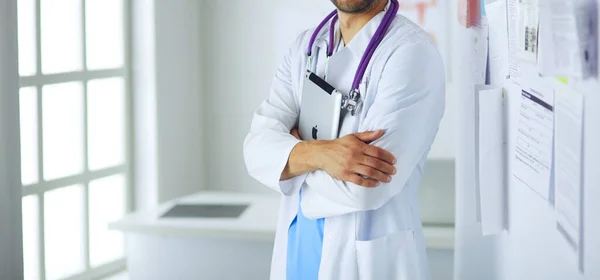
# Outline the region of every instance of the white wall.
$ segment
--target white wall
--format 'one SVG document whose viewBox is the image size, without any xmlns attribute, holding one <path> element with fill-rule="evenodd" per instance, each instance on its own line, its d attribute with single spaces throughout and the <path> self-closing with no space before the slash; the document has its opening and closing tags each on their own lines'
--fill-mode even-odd
<svg viewBox="0 0 600 280">
<path fill-rule="evenodd" d="M 476 218 L 476 198 L 475 179 L 473 175 L 475 171 L 475 137 L 474 132 L 475 120 L 473 116 L 474 112 L 473 86 L 476 82 L 471 69 L 470 59 L 458 59 L 470 57 L 473 53 L 473 34 L 464 28 L 458 26 L 456 16 L 452 22 L 455 31 L 454 44 L 458 47 L 454 48 L 455 66 L 456 105 L 457 110 L 456 121 L 457 138 L 456 161 L 456 222 L 455 260 L 454 278 L 458 280 L 475 280 L 484 279 L 489 280 L 502 279 L 502 266 L 500 262 L 502 258 L 502 248 L 497 237 L 491 236 L 484 237 L 481 233 L 481 227 Z M 452 7 L 455 12 L 458 0 L 454 0 Z"/>
<path fill-rule="evenodd" d="M 483 237 L 475 219 L 474 172 L 474 152 L 472 142 L 474 136 L 469 126 L 474 124 L 468 120 L 473 101 L 473 95 L 469 89 L 473 86 L 471 76 L 462 75 L 460 85 L 465 92 L 458 97 L 459 113 L 458 120 L 460 125 L 458 131 L 466 139 L 458 142 L 457 157 L 457 231 L 455 278 L 462 280 L 497 279 L 516 280 L 524 279 L 539 280 L 593 280 L 600 279 L 600 220 L 597 215 L 600 211 L 600 172 L 598 172 L 600 165 L 600 129 L 598 125 L 600 100 L 600 77 L 581 83 L 574 83 L 576 88 L 585 95 L 583 173 L 583 234 L 584 252 L 583 256 L 585 273 L 578 273 L 576 261 L 570 259 L 561 246 L 565 242 L 557 230 L 554 208 L 532 190 L 509 179 L 508 194 L 508 224 L 507 231 L 497 236 Z M 518 121 L 519 99 L 519 92 L 508 92 L 507 97 L 510 115 L 509 138 L 509 156 L 514 150 L 514 128 Z M 540 79 L 534 67 L 522 67 L 525 79 Z M 458 43 L 464 51 L 463 55 L 469 55 L 471 50 L 470 41 L 463 37 L 464 41 Z M 509 163 L 509 175 L 512 167 Z"/>
<path fill-rule="evenodd" d="M 584 144 L 583 191 L 584 195 L 583 208 L 584 214 L 583 218 L 584 274 L 579 273 L 577 268 L 578 264 L 577 260 L 571 259 L 564 249 L 566 241 L 556 228 L 556 216 L 554 207 L 544 200 L 532 190 L 518 183 L 513 180 L 509 186 L 509 217 L 508 232 L 500 236 L 501 243 L 505 250 L 504 263 L 505 279 L 546 279 L 593 280 L 600 279 L 600 220 L 597 215 L 600 211 L 600 174 L 600 149 L 598 145 L 600 141 L 600 128 L 597 121 L 600 117 L 600 94 L 600 82 L 591 80 L 582 85 L 576 86 L 585 95 L 584 122 Z M 516 91 L 509 96 L 510 107 L 513 127 L 518 124 L 519 95 Z M 514 140 L 514 136 L 509 135 L 510 139 Z M 510 145 L 512 152 L 515 145 Z"/>
<path fill-rule="evenodd" d="M 18 80 L 17 59 L 16 0 L 0 1 L 0 139 L 0 279 L 23 279 L 21 219 L 21 201 L 19 131 Z"/>
<path fill-rule="evenodd" d="M 156 72 L 155 53 L 154 0 L 134 0 L 132 4 L 132 28 L 131 49 L 136 51 L 131 51 L 132 73 L 131 73 L 133 97 L 134 125 L 133 139 L 134 145 L 134 169 L 133 173 L 135 186 L 135 210 L 142 210 L 149 209 L 158 203 L 157 154 L 156 99 Z"/>
<path fill-rule="evenodd" d="M 202 76 L 200 72 L 202 63 L 201 57 L 202 53 L 200 23 L 202 2 L 194 0 L 176 0 L 172 1 L 152 0 L 135 0 L 132 4 L 134 13 L 132 45 L 135 52 L 132 52 L 134 100 L 136 129 L 134 134 L 135 164 L 136 203 L 139 209 L 201 190 L 206 187 L 204 144 L 206 138 L 203 123 Z"/>
<path fill-rule="evenodd" d="M 232 0 L 230 1 L 204 1 L 204 9 L 202 25 L 205 60 L 202 71 L 205 82 L 204 108 L 205 128 L 207 132 L 206 152 L 208 184 L 211 188 L 263 192 L 268 190 L 247 175 L 242 155 L 242 144 L 249 127 L 253 112 L 268 95 L 272 79 L 279 62 L 285 52 L 301 31 L 317 25 L 327 13 L 335 9 L 329 0 L 305 0 L 301 1 L 259 0 L 250 1 Z M 452 94 L 448 94 L 448 110 L 431 153 L 432 157 L 450 160 L 454 158 L 453 107 Z M 444 180 L 449 188 L 453 188 L 453 176 Z"/>
<path fill-rule="evenodd" d="M 282 34 L 281 25 L 276 24 L 284 14 L 277 14 L 278 7 L 289 6 L 286 15 L 306 16 L 312 23 L 331 10 L 331 3 L 327 1 L 273 1 L 263 0 L 249 1 L 236 0 L 232 1 L 204 1 L 205 12 L 203 23 L 205 54 L 206 59 L 203 71 L 204 78 L 207 82 L 205 89 L 205 105 L 206 129 L 211 135 L 206 147 L 208 164 L 208 182 L 212 188 L 262 192 L 267 192 L 266 188 L 247 175 L 242 154 L 242 144 L 249 127 L 253 112 L 269 93 L 270 85 L 279 61 L 285 50 L 300 32 L 299 27 Z M 315 4 L 315 11 L 311 13 L 308 4 Z M 280 10 L 285 14 L 285 7 Z M 285 36 L 279 38 L 280 33 Z M 319 14 L 316 18 L 313 13 Z"/>
<path fill-rule="evenodd" d="M 205 187 L 205 177 L 203 141 L 206 139 L 203 127 L 202 108 L 196 104 L 202 104 L 202 89 L 200 68 L 202 48 L 199 42 L 201 10 L 199 1 L 193 0 L 163 1 L 156 0 L 155 4 L 156 50 L 156 85 L 157 99 L 158 157 L 158 165 L 159 201 L 164 201 L 195 192 Z"/>
</svg>

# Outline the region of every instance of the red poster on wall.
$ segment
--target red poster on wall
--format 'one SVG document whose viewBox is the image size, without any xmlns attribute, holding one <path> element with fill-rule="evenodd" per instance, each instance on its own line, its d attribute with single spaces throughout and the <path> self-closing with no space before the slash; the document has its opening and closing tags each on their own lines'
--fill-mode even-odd
<svg viewBox="0 0 600 280">
<path fill-rule="evenodd" d="M 481 15 L 481 0 L 458 0 L 458 19 L 460 24 L 465 27 L 469 28 L 478 25 L 480 21 Z"/>
</svg>

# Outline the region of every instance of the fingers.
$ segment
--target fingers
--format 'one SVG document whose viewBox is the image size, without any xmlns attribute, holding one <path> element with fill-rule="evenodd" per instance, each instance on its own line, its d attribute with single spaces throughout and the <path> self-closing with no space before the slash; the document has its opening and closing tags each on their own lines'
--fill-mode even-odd
<svg viewBox="0 0 600 280">
<path fill-rule="evenodd" d="M 378 170 L 368 166 L 364 165 L 357 165 L 354 169 L 353 171 L 358 174 L 361 175 L 365 176 L 371 179 L 379 181 L 379 182 L 388 183 L 390 182 L 392 178 L 388 175 Z"/>
<path fill-rule="evenodd" d="M 369 143 L 374 141 L 380 138 L 383 134 L 383 130 L 379 130 L 375 131 L 370 131 L 359 133 L 353 134 L 354 136 L 360 140 L 365 143 Z"/>
<path fill-rule="evenodd" d="M 352 183 L 356 185 L 368 188 L 373 188 L 378 187 L 380 183 L 376 180 L 368 178 L 365 178 L 357 174 L 347 174 L 349 175 L 345 176 L 344 181 Z"/>
<path fill-rule="evenodd" d="M 363 149 L 364 154 L 374 158 L 382 160 L 390 164 L 394 165 L 397 161 L 394 155 L 384 149 L 375 146 L 365 145 Z"/>
<path fill-rule="evenodd" d="M 374 157 L 369 156 L 365 156 L 360 159 L 359 163 L 366 166 L 376 169 L 382 172 L 387 175 L 395 175 L 396 173 L 396 168 L 391 164 L 387 162 Z"/>
</svg>

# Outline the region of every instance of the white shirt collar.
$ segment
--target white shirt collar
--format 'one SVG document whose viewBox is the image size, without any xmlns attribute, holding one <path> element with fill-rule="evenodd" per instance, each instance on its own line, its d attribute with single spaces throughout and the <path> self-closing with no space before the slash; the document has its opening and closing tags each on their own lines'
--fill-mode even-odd
<svg viewBox="0 0 600 280">
<path fill-rule="evenodd" d="M 355 36 L 347 46 L 353 53 L 355 56 L 362 57 L 371 40 L 373 36 L 376 32 L 382 21 L 387 11 L 391 5 L 391 1 L 388 1 L 384 10 L 372 18 Z"/>
</svg>

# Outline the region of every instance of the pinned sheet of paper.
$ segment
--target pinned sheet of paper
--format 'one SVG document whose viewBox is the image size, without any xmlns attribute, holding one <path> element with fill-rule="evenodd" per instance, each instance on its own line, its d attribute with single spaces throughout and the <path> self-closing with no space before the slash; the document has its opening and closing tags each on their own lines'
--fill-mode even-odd
<svg viewBox="0 0 600 280">
<path fill-rule="evenodd" d="M 512 81 L 518 84 L 521 76 L 520 63 L 517 58 L 518 40 L 518 27 L 519 17 L 518 0 L 507 0 L 507 13 L 508 31 L 509 53 L 509 76 Z"/>
<path fill-rule="evenodd" d="M 542 75 L 555 77 L 560 76 L 564 76 L 580 78 L 585 78 L 591 76 L 595 62 L 592 56 L 592 46 L 588 40 L 591 37 L 597 36 L 591 32 L 588 23 L 589 19 L 588 9 L 593 8 L 585 2 L 574 0 L 547 0 L 541 2 L 539 7 L 540 17 L 538 69 Z"/>
<path fill-rule="evenodd" d="M 489 71 L 488 75 L 490 84 L 495 85 L 501 85 L 509 76 L 510 67 L 509 52 L 508 26 L 506 1 L 496 1 L 485 5 L 485 10 L 487 11 L 489 27 Z"/>
<path fill-rule="evenodd" d="M 506 211 L 505 206 L 506 192 L 505 153 L 506 155 L 505 140 L 505 116 L 503 92 L 501 87 L 480 86 L 475 96 L 476 102 L 476 134 L 477 140 L 476 144 L 478 184 L 477 185 L 477 198 L 479 202 L 480 219 L 483 235 L 491 235 L 501 233 L 505 227 L 505 217 Z"/>
<path fill-rule="evenodd" d="M 556 85 L 555 129 L 555 207 L 558 231 L 563 235 L 567 246 L 564 255 L 570 260 L 566 260 L 575 264 L 581 269 L 583 264 L 581 260 L 582 236 L 582 228 L 583 198 L 582 193 L 583 183 L 582 178 L 583 160 L 582 156 L 583 150 L 583 124 L 584 96 L 564 85 Z"/>
<path fill-rule="evenodd" d="M 517 34 L 518 42 L 517 55 L 523 62 L 536 63 L 537 59 L 538 45 L 538 37 L 539 15 L 537 0 L 519 0 L 518 7 L 518 27 Z"/>
<path fill-rule="evenodd" d="M 539 194 L 545 201 L 549 199 L 551 173 L 553 158 L 554 120 L 554 92 L 552 88 L 542 85 L 532 79 L 529 86 L 523 87 L 521 92 L 519 117 L 516 134 L 514 157 L 515 161 L 513 167 L 513 178 L 521 184 L 530 188 Z"/>
<path fill-rule="evenodd" d="M 473 46 L 473 55 L 469 55 L 470 63 L 470 70 L 473 71 L 473 75 L 475 84 L 485 84 L 486 82 L 487 71 L 488 51 L 488 32 L 489 27 L 488 22 L 486 17 L 482 17 L 481 20 L 480 25 L 468 29 L 470 39 Z"/>
</svg>

